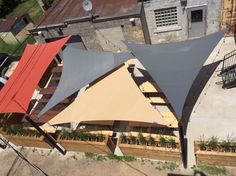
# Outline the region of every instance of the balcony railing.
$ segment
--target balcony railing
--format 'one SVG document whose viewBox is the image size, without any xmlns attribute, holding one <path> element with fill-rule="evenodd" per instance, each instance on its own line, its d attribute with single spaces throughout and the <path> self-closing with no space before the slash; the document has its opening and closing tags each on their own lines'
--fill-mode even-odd
<svg viewBox="0 0 236 176">
<path fill-rule="evenodd" d="M 224 56 L 223 63 L 223 64 L 220 75 L 222 76 L 223 88 L 229 88 L 236 87 L 236 49 L 232 51 Z"/>
</svg>

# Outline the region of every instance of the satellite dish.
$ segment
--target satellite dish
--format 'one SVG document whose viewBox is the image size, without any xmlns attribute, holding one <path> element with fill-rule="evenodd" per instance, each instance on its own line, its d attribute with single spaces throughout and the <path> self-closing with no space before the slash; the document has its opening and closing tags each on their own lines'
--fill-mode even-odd
<svg viewBox="0 0 236 176">
<path fill-rule="evenodd" d="M 82 4 L 84 10 L 88 12 L 92 10 L 92 2 L 89 0 L 84 0 Z"/>
</svg>

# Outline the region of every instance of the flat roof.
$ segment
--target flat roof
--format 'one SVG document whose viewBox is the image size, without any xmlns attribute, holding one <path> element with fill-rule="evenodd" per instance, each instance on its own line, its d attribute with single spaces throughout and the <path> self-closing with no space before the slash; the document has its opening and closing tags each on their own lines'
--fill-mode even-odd
<svg viewBox="0 0 236 176">
<path fill-rule="evenodd" d="M 82 6 L 82 4 L 83 0 L 72 0 L 68 1 L 62 0 L 55 0 L 52 6 L 45 14 L 40 23 L 39 27 L 49 26 L 61 24 L 65 22 L 67 20 L 78 18 L 88 17 L 89 13 L 84 10 Z M 98 19 L 102 18 L 106 18 L 122 16 L 134 14 L 140 14 L 141 11 L 139 7 L 140 7 L 140 3 L 137 2 L 137 0 L 92 0 L 93 6 L 93 8 L 92 13 L 99 16 Z"/>
<path fill-rule="evenodd" d="M 13 16 L 9 16 L 4 20 L 0 23 L 0 32 L 7 32 L 11 31 L 13 27 L 14 27 L 16 23 L 28 15 L 26 14 L 21 14 L 23 15 Z"/>
</svg>

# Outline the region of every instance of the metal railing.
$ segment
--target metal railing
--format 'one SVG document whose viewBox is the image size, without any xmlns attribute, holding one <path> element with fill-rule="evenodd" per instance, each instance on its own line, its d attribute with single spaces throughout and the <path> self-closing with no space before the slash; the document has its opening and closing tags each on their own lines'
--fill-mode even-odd
<svg viewBox="0 0 236 176">
<path fill-rule="evenodd" d="M 222 76 L 223 88 L 231 88 L 236 86 L 236 49 L 232 51 L 224 56 L 222 68 L 220 74 Z"/>
</svg>

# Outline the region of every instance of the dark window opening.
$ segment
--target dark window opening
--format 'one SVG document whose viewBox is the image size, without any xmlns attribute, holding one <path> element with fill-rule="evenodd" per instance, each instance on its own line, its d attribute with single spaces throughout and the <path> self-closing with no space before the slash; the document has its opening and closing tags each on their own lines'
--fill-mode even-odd
<svg viewBox="0 0 236 176">
<path fill-rule="evenodd" d="M 203 20 L 203 10 L 194 10 L 196 11 L 191 11 L 191 21 L 192 23 L 197 22 L 202 22 Z"/>
</svg>

